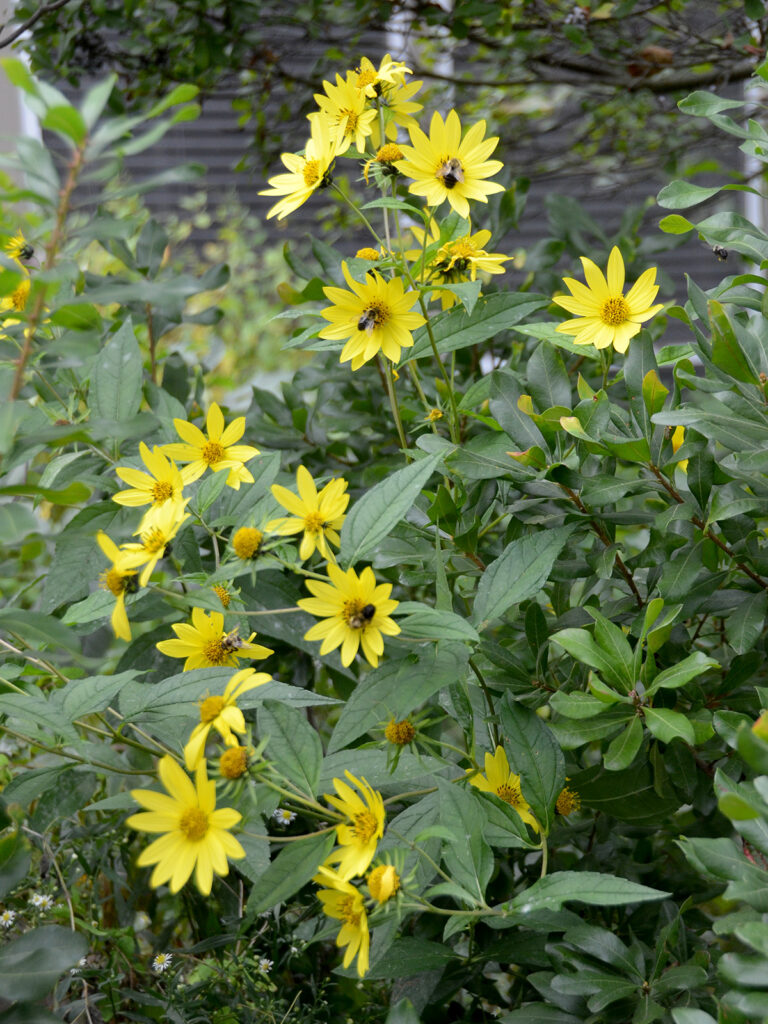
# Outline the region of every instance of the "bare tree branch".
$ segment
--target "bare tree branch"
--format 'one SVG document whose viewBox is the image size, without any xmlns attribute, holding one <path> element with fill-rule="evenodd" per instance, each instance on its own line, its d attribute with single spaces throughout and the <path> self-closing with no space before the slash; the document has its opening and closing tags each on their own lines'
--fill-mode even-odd
<svg viewBox="0 0 768 1024">
<path fill-rule="evenodd" d="M 0 49 L 9 45 L 21 36 L 24 32 L 35 24 L 39 19 L 47 14 L 57 10 L 67 4 L 70 0 L 51 0 L 49 4 L 44 4 L 29 18 L 5 38 L 0 38 Z M 7 23 L 2 26 L 3 30 Z"/>
</svg>

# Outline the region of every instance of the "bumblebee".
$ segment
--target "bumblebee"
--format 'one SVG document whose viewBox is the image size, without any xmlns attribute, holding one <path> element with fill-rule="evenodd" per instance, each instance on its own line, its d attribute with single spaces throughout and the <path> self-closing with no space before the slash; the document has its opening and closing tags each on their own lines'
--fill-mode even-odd
<svg viewBox="0 0 768 1024">
<path fill-rule="evenodd" d="M 34 248 L 29 243 L 25 243 L 19 252 L 19 259 L 23 261 L 27 261 L 31 259 L 34 255 Z"/>
<path fill-rule="evenodd" d="M 712 252 L 715 257 L 721 262 L 725 262 L 727 259 L 729 254 L 727 249 L 720 245 L 716 244 L 712 248 Z"/>
<path fill-rule="evenodd" d="M 366 309 L 359 319 L 357 325 L 358 331 L 367 331 L 369 334 L 377 324 L 376 312 L 372 309 Z"/>
<path fill-rule="evenodd" d="M 226 634 L 221 641 L 221 647 L 224 652 L 231 653 L 241 649 L 246 646 L 246 641 L 239 637 L 239 627 L 235 627 L 232 631 Z"/>
<path fill-rule="evenodd" d="M 364 628 L 366 624 L 370 623 L 374 616 L 376 610 L 374 604 L 368 604 L 362 608 L 360 612 L 350 616 L 349 624 L 352 628 L 359 629 Z"/>
<path fill-rule="evenodd" d="M 442 179 L 443 183 L 447 189 L 452 189 L 458 184 L 464 182 L 464 174 L 462 166 L 460 162 L 457 158 L 450 158 L 444 162 L 438 171 L 437 176 Z"/>
</svg>

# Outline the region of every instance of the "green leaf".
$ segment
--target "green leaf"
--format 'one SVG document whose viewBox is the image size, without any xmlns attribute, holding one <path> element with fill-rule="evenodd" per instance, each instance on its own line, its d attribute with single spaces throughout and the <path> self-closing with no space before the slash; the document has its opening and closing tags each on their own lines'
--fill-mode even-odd
<svg viewBox="0 0 768 1024">
<path fill-rule="evenodd" d="M 680 739 L 692 746 L 695 745 L 695 733 L 693 727 L 685 715 L 663 708 L 654 708 L 644 707 L 644 720 L 647 727 L 652 734 L 662 742 L 669 743 L 676 739 Z"/>
<path fill-rule="evenodd" d="M 18 504 L 2 503 L 0 507 L 0 534 L 3 538 L 3 545 L 7 550 L 24 540 L 37 530 L 38 523 L 32 511 L 24 505 Z"/>
<path fill-rule="evenodd" d="M 440 794 L 440 822 L 454 834 L 454 841 L 443 846 L 443 860 L 452 879 L 472 896 L 474 902 L 482 903 L 486 887 L 494 867 L 494 858 L 490 848 L 483 838 L 485 818 L 479 799 L 471 792 L 438 778 L 437 782 Z"/>
<path fill-rule="evenodd" d="M 595 766 L 572 776 L 568 785 L 579 793 L 583 806 L 611 815 L 621 821 L 644 826 L 654 825 L 666 820 L 677 808 L 680 802 L 677 798 L 659 796 L 655 788 L 655 781 L 648 762 L 641 760 L 636 766 L 621 772 L 607 772 L 600 766 Z"/>
<path fill-rule="evenodd" d="M 119 422 L 132 419 L 138 411 L 141 400 L 142 372 L 142 358 L 130 318 L 108 339 L 93 368 L 89 395 L 93 414 L 98 417 Z"/>
<path fill-rule="evenodd" d="M 489 623 L 500 617 L 511 607 L 535 596 L 547 581 L 555 561 L 575 526 L 565 526 L 524 536 L 511 542 L 500 556 L 487 567 L 478 586 L 472 618 L 480 633 Z"/>
<path fill-rule="evenodd" d="M 470 652 L 465 644 L 441 642 L 437 645 L 422 646 L 399 661 L 386 661 L 360 681 L 342 708 L 327 749 L 329 754 L 343 749 L 365 733 L 386 724 L 392 716 L 401 721 L 412 710 L 429 700 L 435 693 L 462 678 Z"/>
<path fill-rule="evenodd" d="M 390 475 L 365 493 L 362 498 L 354 503 L 342 526 L 340 560 L 352 566 L 368 555 L 391 531 L 405 516 L 416 500 L 425 484 L 442 460 L 442 453 L 437 453 L 414 462 Z"/>
<path fill-rule="evenodd" d="M 664 386 L 655 370 L 650 370 L 643 379 L 642 388 L 643 400 L 649 416 L 661 410 L 665 400 L 670 390 Z"/>
<path fill-rule="evenodd" d="M 658 205 L 663 208 L 674 209 L 687 208 L 698 204 L 712 197 L 721 191 L 721 186 L 707 188 L 678 180 L 663 187 L 657 197 Z"/>
<path fill-rule="evenodd" d="M 310 797 L 314 798 L 317 792 L 322 758 L 322 748 L 319 736 L 303 714 L 294 708 L 270 699 L 263 703 L 258 712 L 259 734 L 262 740 L 268 740 L 266 750 L 267 757 L 275 764 L 278 770 Z"/>
<path fill-rule="evenodd" d="M 707 1013 L 699 1009 L 685 1008 L 678 1008 L 671 1011 L 674 1024 L 717 1024 L 717 1021 Z"/>
<path fill-rule="evenodd" d="M 92 305 L 85 303 L 77 304 L 66 304 L 58 307 L 49 315 L 50 322 L 58 326 L 78 331 L 102 330 L 102 317 L 98 310 Z"/>
<path fill-rule="evenodd" d="M 547 876 L 537 881 L 526 890 L 515 897 L 508 905 L 510 910 L 519 914 L 528 914 L 540 910 L 560 910 L 565 902 L 573 901 L 598 906 L 616 906 L 668 898 L 670 894 L 613 875 L 587 871 L 560 871 Z"/>
<path fill-rule="evenodd" d="M 677 234 L 683 234 L 694 229 L 695 226 L 685 218 L 676 214 L 664 216 L 659 223 L 660 230 L 666 233 Z"/>
<path fill-rule="evenodd" d="M 17 831 L 0 839 L 0 898 L 4 897 L 24 879 L 30 866 L 30 854 L 20 832 Z"/>
<path fill-rule="evenodd" d="M 71 680 L 65 688 L 53 694 L 51 700 L 60 704 L 63 713 L 70 722 L 83 716 L 105 710 L 126 684 L 137 677 L 135 669 L 113 675 L 98 675 L 79 680 Z"/>
<path fill-rule="evenodd" d="M 65 972 L 87 953 L 88 945 L 85 936 L 70 929 L 52 925 L 33 929 L 7 943 L 0 951 L 0 989 L 5 999 L 15 1001 L 43 999 L 53 988 Z"/>
<path fill-rule="evenodd" d="M 726 622 L 726 633 L 730 646 L 739 654 L 744 654 L 753 648 L 762 634 L 768 603 L 768 597 L 764 590 L 760 592 L 746 595 L 744 600 Z"/>
<path fill-rule="evenodd" d="M 598 672 L 603 679 L 620 689 L 622 693 L 627 694 L 632 687 L 628 686 L 622 666 L 614 663 L 614 657 L 597 644 L 590 633 L 583 629 L 569 628 L 551 635 L 550 641 L 561 647 L 574 658 Z"/>
<path fill-rule="evenodd" d="M 571 409 L 571 383 L 562 358 L 557 350 L 543 340 L 536 348 L 527 363 L 527 377 L 531 395 L 539 409 L 543 411 L 554 406 L 564 406 Z"/>
<path fill-rule="evenodd" d="M 550 706 L 559 714 L 571 719 L 578 720 L 592 718 L 604 712 L 607 706 L 605 702 L 589 694 L 577 691 L 572 693 L 566 693 L 562 691 L 556 691 L 550 698 Z"/>
<path fill-rule="evenodd" d="M 634 760 L 642 743 L 643 735 L 643 729 L 639 718 L 636 716 L 631 719 L 626 727 L 610 744 L 603 758 L 604 767 L 610 771 L 621 771 L 628 768 Z"/>
<path fill-rule="evenodd" d="M 78 147 L 86 137 L 88 129 L 79 111 L 71 105 L 49 107 L 42 121 L 42 126 L 59 134 L 70 140 Z"/>
<path fill-rule="evenodd" d="M 504 747 L 513 770 L 520 775 L 522 792 L 545 833 L 549 832 L 554 821 L 556 800 L 565 783 L 565 766 L 562 752 L 551 732 L 536 713 L 511 699 L 507 694 L 500 705 L 500 720 L 504 735 Z"/>
<path fill-rule="evenodd" d="M 147 118 L 153 118 L 164 112 L 172 106 L 179 104 L 188 102 L 196 97 L 199 92 L 199 87 L 191 83 L 182 83 L 173 88 L 166 96 L 153 105 L 146 115 Z"/>
<path fill-rule="evenodd" d="M 444 639 L 480 643 L 480 637 L 472 625 L 460 615 L 447 610 L 440 610 L 415 602 L 400 602 L 397 611 L 398 616 L 405 614 L 405 618 L 398 618 L 403 635 L 424 639 L 439 640 Z"/>
<path fill-rule="evenodd" d="M 672 689 L 686 685 L 690 681 L 712 668 L 719 668 L 720 663 L 698 651 L 684 658 L 681 662 L 658 673 L 646 690 L 646 695 L 651 697 L 659 688 Z"/>
<path fill-rule="evenodd" d="M 89 89 L 85 96 L 81 106 L 81 113 L 87 129 L 91 130 L 99 119 L 107 103 L 118 78 L 117 74 L 113 73 L 107 76 Z"/>
<path fill-rule="evenodd" d="M 0 610 L 0 629 L 20 636 L 34 649 L 42 647 L 63 649 L 79 655 L 81 647 L 79 637 L 69 629 L 58 619 L 48 615 L 19 608 L 8 607 Z"/>
<path fill-rule="evenodd" d="M 366 976 L 366 980 L 414 977 L 427 971 L 441 971 L 458 955 L 450 947 L 421 938 L 404 936 L 396 940 L 379 962 L 374 965 Z M 391 1021 L 400 1020 L 402 1024 L 410 1023 L 419 1024 L 419 1016 L 393 1018 L 391 1014 L 387 1019 L 387 1024 L 391 1024 Z"/>
<path fill-rule="evenodd" d="M 286 900 L 310 881 L 333 848 L 335 836 L 335 830 L 328 834 L 308 838 L 286 845 L 252 887 L 246 908 L 249 916 L 254 916 Z"/>
<path fill-rule="evenodd" d="M 635 676 L 633 651 L 623 631 L 617 626 L 591 606 L 584 608 L 595 621 L 595 640 L 610 659 L 614 675 L 609 681 L 614 682 L 621 688 L 622 692 L 627 693 L 634 687 L 636 680 Z"/>
<path fill-rule="evenodd" d="M 482 298 L 478 301 L 471 316 L 460 306 L 435 316 L 430 325 L 440 355 L 477 344 L 485 344 L 497 334 L 520 323 L 536 311 L 545 308 L 550 302 L 550 298 L 532 293 L 498 292 Z M 432 357 L 432 348 L 426 328 L 420 328 L 414 335 L 414 346 L 403 350 L 401 365 L 413 358 Z"/>
<path fill-rule="evenodd" d="M 724 98 L 703 90 L 697 90 L 687 96 L 678 103 L 678 108 L 688 115 L 709 117 L 720 113 L 726 110 L 739 108 L 744 105 L 744 101 Z"/>
</svg>

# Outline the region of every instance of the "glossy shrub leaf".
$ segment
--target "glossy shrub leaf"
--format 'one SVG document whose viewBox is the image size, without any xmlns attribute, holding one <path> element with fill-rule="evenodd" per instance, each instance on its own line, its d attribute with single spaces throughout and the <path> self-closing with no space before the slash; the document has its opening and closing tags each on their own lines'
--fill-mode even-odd
<svg viewBox="0 0 768 1024">
<path fill-rule="evenodd" d="M 554 808 L 557 798 L 565 783 L 565 768 L 563 755 L 551 731 L 533 711 L 510 699 L 506 699 L 501 703 L 500 714 L 504 744 L 510 765 L 516 773 L 520 775 L 522 792 L 545 832 L 549 831 L 554 820 Z"/>
<path fill-rule="evenodd" d="M 347 564 L 353 566 L 368 555 L 390 532 L 409 510 L 434 471 L 443 459 L 439 453 L 414 462 L 390 475 L 373 487 L 353 504 L 345 519 L 340 535 L 341 541 L 340 559 Z"/>
</svg>

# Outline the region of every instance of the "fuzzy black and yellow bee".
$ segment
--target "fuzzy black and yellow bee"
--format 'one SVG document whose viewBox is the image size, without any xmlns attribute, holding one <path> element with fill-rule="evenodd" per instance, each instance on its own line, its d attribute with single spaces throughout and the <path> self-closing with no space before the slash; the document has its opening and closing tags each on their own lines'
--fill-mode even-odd
<svg viewBox="0 0 768 1024">
<path fill-rule="evenodd" d="M 358 612 L 349 617 L 349 624 L 352 628 L 359 629 L 370 623 L 374 616 L 376 610 L 374 604 L 367 604 Z"/>
</svg>

